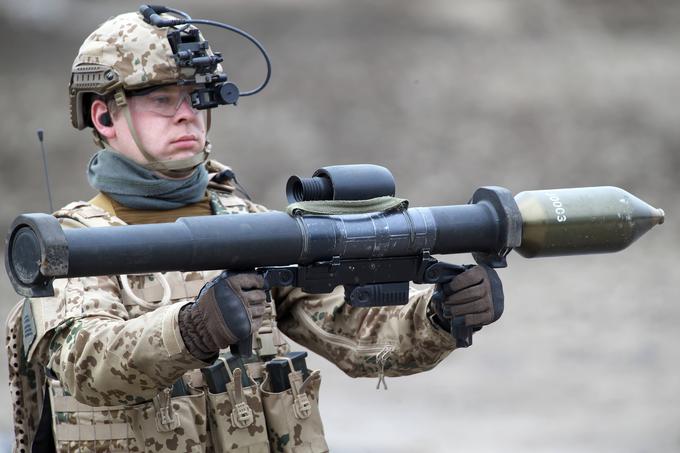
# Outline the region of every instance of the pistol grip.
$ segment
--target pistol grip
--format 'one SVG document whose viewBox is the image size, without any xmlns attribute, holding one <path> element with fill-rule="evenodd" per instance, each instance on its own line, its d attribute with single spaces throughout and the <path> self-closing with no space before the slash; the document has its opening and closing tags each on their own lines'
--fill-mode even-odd
<svg viewBox="0 0 680 453">
<path fill-rule="evenodd" d="M 470 326 L 466 326 L 464 316 L 459 316 L 451 319 L 451 333 L 456 341 L 456 348 L 466 348 L 472 345 L 472 337 L 474 330 L 474 328 Z"/>
<path fill-rule="evenodd" d="M 456 341 L 456 347 L 469 347 L 472 343 L 472 336 L 475 331 L 479 330 L 484 326 L 480 325 L 466 326 L 464 316 L 451 317 L 451 333 Z M 491 322 L 497 321 L 501 316 L 504 310 L 504 295 L 501 281 L 494 269 L 482 264 L 479 265 L 486 267 L 490 286 L 494 312 L 494 317 Z M 444 297 L 443 292 L 439 297 Z M 445 313 L 445 315 L 450 315 L 450 313 Z"/>
<path fill-rule="evenodd" d="M 249 357 L 252 355 L 253 345 L 253 337 L 251 336 L 246 339 L 240 340 L 238 343 L 230 345 L 230 350 L 232 355 L 240 357 Z"/>
<path fill-rule="evenodd" d="M 472 336 L 474 331 L 474 327 L 466 326 L 465 323 L 465 317 L 463 316 L 452 317 L 449 311 L 445 309 L 444 316 L 446 319 L 450 319 L 450 332 L 453 338 L 455 339 L 457 348 L 465 348 L 472 345 Z M 445 295 L 440 285 L 437 285 L 435 290 L 432 296 L 432 300 L 438 303 L 443 302 Z"/>
</svg>

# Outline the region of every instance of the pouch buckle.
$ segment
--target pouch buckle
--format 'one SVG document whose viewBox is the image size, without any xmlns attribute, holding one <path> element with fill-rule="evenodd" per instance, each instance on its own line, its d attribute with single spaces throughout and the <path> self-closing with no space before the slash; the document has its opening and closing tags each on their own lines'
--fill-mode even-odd
<svg viewBox="0 0 680 453">
<path fill-rule="evenodd" d="M 156 425 L 159 432 L 166 432 L 174 430 L 180 426 L 179 416 L 173 411 L 171 398 L 170 389 L 166 389 L 154 397 L 153 401 L 155 409 L 155 413 Z"/>
<path fill-rule="evenodd" d="M 306 419 L 310 416 L 312 411 L 312 407 L 310 402 L 306 393 L 298 393 L 294 399 L 294 413 L 297 419 Z"/>
<path fill-rule="evenodd" d="M 231 418 L 232 424 L 240 428 L 245 428 L 250 425 L 254 422 L 254 417 L 252 409 L 249 407 L 245 401 L 242 401 L 236 404 L 235 404 L 230 416 Z"/>
</svg>

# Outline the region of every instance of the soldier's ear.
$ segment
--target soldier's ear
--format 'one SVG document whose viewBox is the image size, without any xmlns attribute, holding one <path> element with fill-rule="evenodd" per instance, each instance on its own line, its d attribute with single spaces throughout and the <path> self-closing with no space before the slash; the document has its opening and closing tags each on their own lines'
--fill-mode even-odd
<svg viewBox="0 0 680 453">
<path fill-rule="evenodd" d="M 101 100 L 94 100 L 92 103 L 90 112 L 92 123 L 101 136 L 106 139 L 110 139 L 115 137 L 116 133 L 110 111 L 109 110 L 105 102 Z"/>
</svg>

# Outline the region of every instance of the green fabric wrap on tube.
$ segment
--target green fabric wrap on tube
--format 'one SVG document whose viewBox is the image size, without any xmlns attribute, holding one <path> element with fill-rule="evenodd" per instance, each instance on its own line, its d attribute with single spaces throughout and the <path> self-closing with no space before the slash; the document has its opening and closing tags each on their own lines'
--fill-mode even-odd
<svg viewBox="0 0 680 453">
<path fill-rule="evenodd" d="M 363 200 L 326 200 L 297 202 L 289 205 L 285 211 L 292 216 L 317 215 L 361 214 L 375 212 L 402 211 L 407 209 L 409 204 L 408 199 L 386 196 Z"/>
</svg>

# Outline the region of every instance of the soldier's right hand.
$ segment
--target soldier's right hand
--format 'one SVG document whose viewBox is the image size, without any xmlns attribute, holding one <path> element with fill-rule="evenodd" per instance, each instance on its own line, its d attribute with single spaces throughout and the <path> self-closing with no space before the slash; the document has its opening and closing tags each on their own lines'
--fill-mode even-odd
<svg viewBox="0 0 680 453">
<path fill-rule="evenodd" d="M 187 348 L 196 358 L 207 360 L 221 350 L 248 338 L 260 328 L 265 310 L 265 282 L 261 275 L 254 273 L 231 274 L 225 271 L 202 288 L 194 303 L 182 307 L 179 316 L 179 325 L 181 334 Z"/>
</svg>

